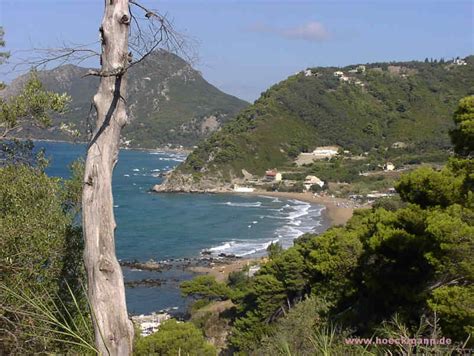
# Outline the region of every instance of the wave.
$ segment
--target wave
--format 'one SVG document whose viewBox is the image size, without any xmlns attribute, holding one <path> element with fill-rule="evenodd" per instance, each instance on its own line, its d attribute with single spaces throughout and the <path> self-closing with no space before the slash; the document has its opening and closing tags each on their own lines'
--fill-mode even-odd
<svg viewBox="0 0 474 356">
<path fill-rule="evenodd" d="M 262 202 L 246 203 L 224 202 L 226 203 L 221 203 L 219 204 L 224 205 L 236 207 L 260 207 L 262 206 Z"/>
<path fill-rule="evenodd" d="M 275 201 L 276 199 L 272 197 L 267 197 L 273 199 L 270 201 L 265 200 L 264 205 L 262 201 L 252 202 L 233 202 L 227 201 L 219 204 L 230 206 L 250 208 L 259 208 L 265 211 L 262 215 L 257 215 L 258 219 L 252 219 L 244 225 L 247 229 L 253 229 L 261 225 L 254 225 L 263 219 L 276 219 L 276 226 L 272 232 L 267 232 L 265 236 L 261 236 L 257 239 L 234 239 L 212 247 L 206 250 L 212 255 L 217 256 L 220 254 L 233 255 L 240 257 L 247 256 L 262 256 L 266 254 L 267 247 L 272 243 L 278 242 L 285 248 L 292 246 L 295 239 L 308 232 L 313 232 L 319 228 L 322 224 L 319 218 L 324 207 L 294 199 L 290 200 Z M 268 198 L 262 195 L 261 198 Z"/>
<path fill-rule="evenodd" d="M 271 199 L 273 203 L 281 203 L 281 199 L 280 201 L 278 197 L 267 196 L 265 195 L 258 195 L 258 197 L 267 199 Z"/>
<path fill-rule="evenodd" d="M 171 157 L 159 157 L 158 159 L 161 161 L 169 161 L 180 162 L 184 162 L 185 160 L 185 158 Z"/>
<path fill-rule="evenodd" d="M 180 162 L 185 160 L 187 156 L 186 154 L 174 153 L 165 152 L 161 151 L 156 151 L 154 152 L 148 152 L 150 153 L 148 154 L 162 156 L 158 159 L 163 160 L 169 160 L 167 161 L 173 160 L 180 161 Z"/>
<path fill-rule="evenodd" d="M 271 240 L 234 240 L 225 242 L 221 245 L 210 248 L 206 250 L 206 251 L 217 255 L 223 253 L 227 255 L 234 255 L 238 257 L 242 257 L 259 253 L 265 254 L 266 250 L 270 244 L 275 243 L 279 241 L 279 239 L 273 239 Z"/>
</svg>

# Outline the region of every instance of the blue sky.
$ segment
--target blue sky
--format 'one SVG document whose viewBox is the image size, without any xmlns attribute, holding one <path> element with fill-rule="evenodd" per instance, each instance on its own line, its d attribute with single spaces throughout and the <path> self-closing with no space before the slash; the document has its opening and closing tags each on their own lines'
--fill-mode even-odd
<svg viewBox="0 0 474 356">
<path fill-rule="evenodd" d="M 198 56 L 194 66 L 201 71 L 206 79 L 224 91 L 250 101 L 254 100 L 269 86 L 306 67 L 319 66 L 338 66 L 379 61 L 404 60 L 464 56 L 474 53 L 474 1 L 435 1 L 429 0 L 387 1 L 382 0 L 362 1 L 224 1 L 157 1 L 143 0 L 143 4 L 160 10 L 172 19 L 177 30 L 194 39 Z M 19 51 L 34 47 L 57 47 L 64 42 L 75 43 L 90 43 L 98 39 L 97 30 L 101 20 L 103 0 L 0 0 L 0 23 L 6 31 L 7 48 L 12 52 L 14 60 Z M 11 80 L 15 73 L 7 73 L 7 66 L 0 70 L 0 76 L 5 80 Z M 96 61 L 91 61 L 88 66 L 97 66 Z"/>
</svg>

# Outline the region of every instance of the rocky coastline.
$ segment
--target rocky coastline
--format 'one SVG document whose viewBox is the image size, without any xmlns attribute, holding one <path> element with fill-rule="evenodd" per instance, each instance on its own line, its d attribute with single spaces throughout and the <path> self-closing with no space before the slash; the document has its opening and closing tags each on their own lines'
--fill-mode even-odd
<svg viewBox="0 0 474 356">
<path fill-rule="evenodd" d="M 197 180 L 190 174 L 185 174 L 172 171 L 166 175 L 164 181 L 160 184 L 155 184 L 150 191 L 158 193 L 229 193 L 233 191 L 231 184 L 222 182 L 216 179 L 208 178 L 210 179 L 204 179 L 204 178 Z"/>
<path fill-rule="evenodd" d="M 217 256 L 212 256 L 204 250 L 199 257 L 184 258 L 163 260 L 164 261 L 157 261 L 151 260 L 143 262 L 134 260 L 132 261 L 125 260 L 119 262 L 122 267 L 124 267 L 135 270 L 144 271 L 150 271 L 159 272 L 174 269 L 189 270 L 196 267 L 210 267 L 222 265 L 228 265 L 243 260 L 242 258 L 231 254 L 226 254 L 222 253 Z"/>
</svg>

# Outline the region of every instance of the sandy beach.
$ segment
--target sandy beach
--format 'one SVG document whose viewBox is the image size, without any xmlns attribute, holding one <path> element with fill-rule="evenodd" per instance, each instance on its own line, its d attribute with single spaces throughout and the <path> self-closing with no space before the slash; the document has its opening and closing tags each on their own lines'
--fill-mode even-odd
<svg viewBox="0 0 474 356">
<path fill-rule="evenodd" d="M 280 192 L 255 191 L 248 193 L 237 193 L 242 194 L 267 196 L 298 200 L 311 203 L 324 205 L 326 208 L 323 213 L 329 222 L 330 226 L 344 225 L 352 216 L 354 209 L 360 207 L 355 205 L 352 201 L 345 199 L 335 198 L 327 196 L 316 196 L 309 192 L 304 193 Z M 233 261 L 226 261 L 222 263 L 217 262 L 212 266 L 197 266 L 188 268 L 193 272 L 209 274 L 215 277 L 217 281 L 223 282 L 227 280 L 228 276 L 231 272 L 244 270 L 245 266 L 264 263 L 268 258 L 263 257 L 258 258 L 252 258 L 240 259 Z"/>
<path fill-rule="evenodd" d="M 351 201 L 347 199 L 335 198 L 328 196 L 315 195 L 310 192 L 303 193 L 281 192 L 269 192 L 262 190 L 255 190 L 257 191 L 246 193 L 234 193 L 236 194 L 273 197 L 278 197 L 288 199 L 293 199 L 303 201 L 308 203 L 325 205 L 326 209 L 322 211 L 324 216 L 329 222 L 329 226 L 344 225 L 352 216 L 355 208 L 367 208 L 370 206 L 357 206 Z M 208 274 L 215 277 L 217 281 L 222 282 L 226 281 L 231 272 L 242 271 L 246 266 L 257 264 L 261 264 L 269 259 L 263 257 L 257 258 L 248 258 L 238 259 L 234 261 L 222 261 L 222 263 L 216 262 L 210 266 L 193 266 L 188 269 L 194 272 Z"/>
<path fill-rule="evenodd" d="M 257 191 L 243 194 L 259 195 L 277 197 L 299 200 L 311 203 L 324 205 L 326 208 L 323 213 L 330 220 L 330 226 L 343 225 L 352 217 L 353 211 L 356 207 L 352 201 L 345 199 L 335 198 L 328 196 L 316 196 L 310 192 L 299 193 L 293 192 L 279 192 Z"/>
</svg>

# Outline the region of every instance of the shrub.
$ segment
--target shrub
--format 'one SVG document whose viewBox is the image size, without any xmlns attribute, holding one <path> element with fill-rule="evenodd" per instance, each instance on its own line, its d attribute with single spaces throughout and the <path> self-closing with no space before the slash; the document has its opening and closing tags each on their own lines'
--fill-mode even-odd
<svg viewBox="0 0 474 356">
<path fill-rule="evenodd" d="M 206 341 L 200 330 L 191 323 L 187 322 L 179 322 L 173 319 L 164 322 L 156 333 L 145 337 L 139 337 L 136 341 L 134 349 L 134 354 L 138 356 L 147 356 L 151 355 L 170 356 L 182 355 L 197 356 L 212 356 L 216 355 L 216 351 L 214 347 Z"/>
</svg>

